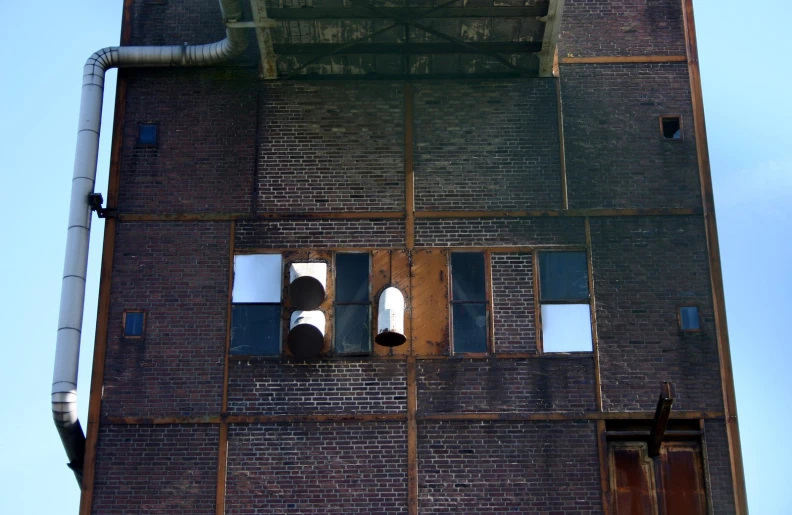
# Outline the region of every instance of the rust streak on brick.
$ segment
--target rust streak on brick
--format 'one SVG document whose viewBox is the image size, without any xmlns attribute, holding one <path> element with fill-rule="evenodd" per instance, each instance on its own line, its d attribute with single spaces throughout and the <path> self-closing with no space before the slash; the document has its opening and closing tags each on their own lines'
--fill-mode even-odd
<svg viewBox="0 0 792 515">
<path fill-rule="evenodd" d="M 99 290 L 98 307 L 91 378 L 82 487 L 79 511 L 80 515 L 90 515 L 92 511 L 94 482 L 101 411 L 101 404 L 111 302 L 111 287 L 115 245 L 116 221 L 113 217 L 105 220 Z M 108 191 L 107 208 L 117 208 L 120 173 L 120 162 L 123 143 L 123 132 L 127 87 L 127 81 L 123 73 L 119 71 L 117 79 Z M 122 19 L 121 44 L 128 43 L 131 33 L 131 21 L 133 0 L 124 0 Z"/>
<path fill-rule="evenodd" d="M 602 411 L 602 392 L 599 353 L 599 345 L 597 325 L 596 300 L 594 281 L 593 255 L 592 248 L 590 222 L 588 216 L 585 220 L 586 245 L 587 253 L 588 277 L 589 297 L 591 324 L 591 330 L 594 360 L 595 375 L 594 379 L 595 397 L 596 406 L 598 410 Z"/>
<path fill-rule="evenodd" d="M 405 192 L 406 226 L 406 243 L 408 249 L 413 249 L 415 240 L 415 229 L 414 225 L 415 209 L 414 179 L 413 158 L 414 151 L 413 130 L 413 97 L 412 86 L 408 81 L 404 86 L 404 138 Z"/>
<path fill-rule="evenodd" d="M 692 0 L 681 0 L 684 18 L 684 26 L 692 105 L 694 116 L 694 130 L 697 150 L 702 201 L 709 259 L 710 278 L 712 291 L 720 365 L 722 387 L 735 505 L 737 515 L 747 515 L 748 509 L 734 386 L 724 295 L 723 281 L 716 221 L 709 154 L 707 144 L 707 137 L 704 113 L 694 14 Z"/>
<path fill-rule="evenodd" d="M 408 515 L 418 515 L 418 449 L 417 420 L 416 416 L 417 410 L 417 394 L 416 361 L 414 356 L 409 356 L 407 364 L 407 425 L 408 469 Z"/>
<path fill-rule="evenodd" d="M 606 56 L 584 57 L 564 57 L 560 59 L 560 64 L 614 64 L 637 63 L 666 63 L 687 62 L 687 57 L 683 55 L 671 55 L 667 56 Z"/>
</svg>

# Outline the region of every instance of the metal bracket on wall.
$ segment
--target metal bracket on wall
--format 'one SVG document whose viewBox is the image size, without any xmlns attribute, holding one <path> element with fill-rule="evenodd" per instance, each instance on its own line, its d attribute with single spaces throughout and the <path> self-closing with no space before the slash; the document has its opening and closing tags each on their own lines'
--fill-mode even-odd
<svg viewBox="0 0 792 515">
<path fill-rule="evenodd" d="M 92 193 L 88 195 L 88 203 L 91 210 L 96 212 L 99 218 L 115 218 L 117 215 L 117 209 L 110 209 L 102 207 L 104 201 L 103 197 L 101 193 Z"/>
<path fill-rule="evenodd" d="M 673 383 L 669 382 L 663 382 L 660 397 L 659 397 L 648 441 L 648 453 L 651 458 L 659 455 L 661 444 L 667 428 L 671 409 L 675 396 L 675 388 Z"/>
</svg>

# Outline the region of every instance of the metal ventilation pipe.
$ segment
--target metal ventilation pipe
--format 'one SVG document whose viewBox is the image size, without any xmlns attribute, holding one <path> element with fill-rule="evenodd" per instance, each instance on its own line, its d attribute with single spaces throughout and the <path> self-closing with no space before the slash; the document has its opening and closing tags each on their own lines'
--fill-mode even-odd
<svg viewBox="0 0 792 515">
<path fill-rule="evenodd" d="M 292 304 L 297 310 L 313 310 L 319 307 L 326 295 L 327 271 L 327 264 L 322 262 L 315 262 L 301 263 L 297 262 L 290 265 L 290 274 L 289 297 Z"/>
<path fill-rule="evenodd" d="M 88 195 L 93 193 L 97 164 L 105 71 L 114 67 L 151 67 L 206 66 L 229 60 L 244 51 L 249 41 L 244 28 L 226 28 L 226 38 L 217 42 L 201 45 L 184 45 L 141 47 L 109 47 L 98 51 L 89 57 L 84 67 L 78 133 L 72 185 L 64 269 L 61 294 L 52 389 L 52 408 L 54 420 L 77 480 L 81 483 L 85 445 L 85 437 L 77 416 L 77 381 L 80 339 L 84 304 L 91 216 Z M 243 13 L 241 0 L 219 0 L 224 24 L 241 20 Z"/>
<path fill-rule="evenodd" d="M 406 342 L 406 337 L 404 333 L 404 326 L 405 304 L 404 297 L 401 291 L 395 287 L 388 287 L 381 293 L 379 301 L 377 334 L 374 341 L 381 346 L 393 347 L 401 345 Z"/>
<path fill-rule="evenodd" d="M 311 358 L 319 356 L 324 345 L 326 321 L 325 315 L 321 311 L 315 310 L 313 311 L 297 311 L 293 312 L 290 318 L 290 329 L 287 339 L 287 344 L 294 355 L 303 358 Z"/>
</svg>

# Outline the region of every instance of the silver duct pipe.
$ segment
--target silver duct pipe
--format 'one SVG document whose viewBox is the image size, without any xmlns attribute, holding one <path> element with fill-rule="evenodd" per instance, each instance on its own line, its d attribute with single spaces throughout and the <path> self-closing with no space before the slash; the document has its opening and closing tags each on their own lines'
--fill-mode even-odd
<svg viewBox="0 0 792 515">
<path fill-rule="evenodd" d="M 87 61 L 84 68 L 77 142 L 71 193 L 69 219 L 61 296 L 52 389 L 52 408 L 54 421 L 70 461 L 69 465 L 81 484 L 85 441 L 85 437 L 77 415 L 77 382 L 80 340 L 83 315 L 91 217 L 88 195 L 93 193 L 97 166 L 105 71 L 115 67 L 152 67 L 207 66 L 229 60 L 246 50 L 248 39 L 244 28 L 226 28 L 226 39 L 209 44 L 141 47 L 110 47 L 97 51 Z M 241 0 L 219 0 L 224 23 L 240 22 L 243 14 Z"/>
</svg>

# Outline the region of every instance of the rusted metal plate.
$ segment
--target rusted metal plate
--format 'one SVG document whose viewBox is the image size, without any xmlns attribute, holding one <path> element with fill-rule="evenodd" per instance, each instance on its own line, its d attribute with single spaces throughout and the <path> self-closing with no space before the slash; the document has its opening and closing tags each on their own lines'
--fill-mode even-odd
<svg viewBox="0 0 792 515">
<path fill-rule="evenodd" d="M 418 356 L 449 355 L 449 323 L 448 270 L 447 250 L 420 250 L 412 252 L 411 261 L 411 279 L 412 345 L 413 354 Z"/>
<path fill-rule="evenodd" d="M 651 461 L 646 457 L 645 446 L 636 445 L 612 446 L 611 453 L 611 469 L 614 500 L 615 515 L 653 515 L 657 514 L 652 477 Z"/>
<path fill-rule="evenodd" d="M 662 509 L 660 515 L 703 515 L 707 514 L 701 459 L 701 454 L 699 446 L 695 444 L 664 444 L 661 455 L 659 468 L 663 490 L 658 492 Z"/>
<path fill-rule="evenodd" d="M 372 256 L 372 335 L 372 341 L 376 334 L 378 305 L 379 296 L 384 289 L 390 286 L 397 287 L 405 296 L 405 316 L 404 327 L 407 343 L 397 347 L 389 347 L 373 344 L 372 354 L 380 356 L 390 356 L 409 355 L 411 347 L 410 341 L 411 337 L 409 282 L 409 258 L 406 250 L 398 251 L 373 251 Z"/>
</svg>

